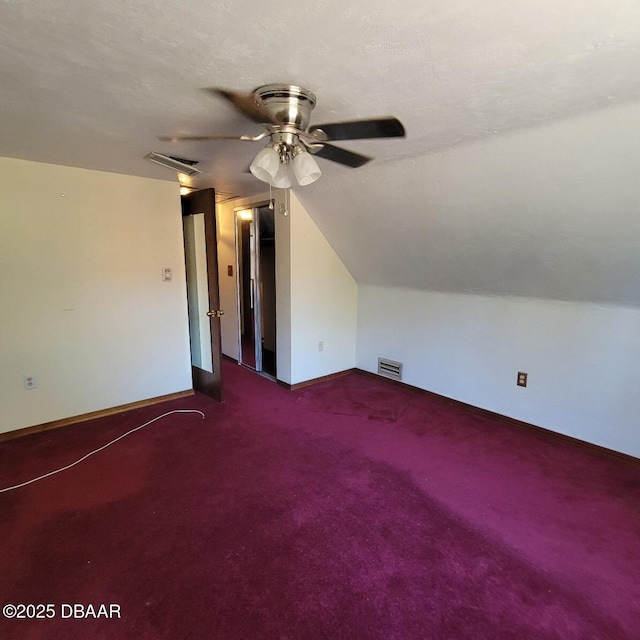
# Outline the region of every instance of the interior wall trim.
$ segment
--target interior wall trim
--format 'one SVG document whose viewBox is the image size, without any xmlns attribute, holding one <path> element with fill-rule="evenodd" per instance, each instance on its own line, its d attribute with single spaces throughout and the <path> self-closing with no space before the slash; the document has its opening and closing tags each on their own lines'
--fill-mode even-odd
<svg viewBox="0 0 640 640">
<path fill-rule="evenodd" d="M 630 462 L 636 465 L 640 464 L 640 458 L 611 449 L 542 427 L 529 423 L 458 400 L 399 381 L 394 380 L 378 374 L 360 369 L 354 369 L 357 373 L 384 381 L 392 385 L 408 388 L 418 393 L 443 400 L 484 417 L 495 419 L 508 425 L 533 432 L 537 434 L 571 443 L 578 446 L 584 447 L 603 455 Z"/>
<path fill-rule="evenodd" d="M 277 384 L 285 388 L 293 391 L 327 381 L 336 379 L 347 375 L 357 371 L 357 369 L 353 368 L 319 377 L 298 383 L 292 384 L 287 383 L 277 379 Z"/>
<path fill-rule="evenodd" d="M 192 389 L 182 391 L 117 406 L 93 412 L 19 429 L 6 432 L 0 434 L 0 443 L 4 441 L 10 440 L 32 434 L 59 428 L 91 420 L 157 404 L 185 397 L 192 396 L 196 392 Z"/>
</svg>

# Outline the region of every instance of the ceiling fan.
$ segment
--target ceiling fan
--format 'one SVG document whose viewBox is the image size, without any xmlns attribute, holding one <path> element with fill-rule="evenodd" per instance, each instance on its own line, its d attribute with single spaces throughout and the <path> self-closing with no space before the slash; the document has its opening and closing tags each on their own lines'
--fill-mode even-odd
<svg viewBox="0 0 640 640">
<path fill-rule="evenodd" d="M 191 141 L 224 140 L 258 141 L 268 138 L 268 144 L 256 155 L 249 169 L 253 175 L 275 187 L 288 188 L 292 185 L 291 167 L 298 183 L 302 186 L 312 183 L 320 177 L 321 173 L 313 155 L 353 168 L 362 166 L 373 158 L 329 144 L 333 141 L 398 137 L 405 137 L 405 129 L 396 117 L 374 118 L 309 126 L 311 113 L 316 104 L 316 97 L 312 92 L 299 86 L 283 84 L 271 84 L 259 87 L 249 94 L 215 88 L 208 91 L 227 100 L 235 109 L 254 122 L 264 125 L 267 130 L 255 136 L 239 135 L 166 136 L 159 139 L 165 141 Z"/>
</svg>

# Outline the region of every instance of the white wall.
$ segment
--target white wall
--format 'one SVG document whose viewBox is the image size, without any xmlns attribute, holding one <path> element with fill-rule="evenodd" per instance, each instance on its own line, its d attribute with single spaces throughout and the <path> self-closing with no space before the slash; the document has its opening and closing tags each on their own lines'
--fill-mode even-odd
<svg viewBox="0 0 640 640">
<path fill-rule="evenodd" d="M 177 183 L 11 159 L 0 159 L 0 431 L 8 431 L 192 388 L 180 202 Z M 38 389 L 24 391 L 22 374 L 37 375 Z M 173 281 L 162 282 L 163 267 L 173 269 Z"/>
<path fill-rule="evenodd" d="M 357 367 L 376 372 L 378 355 L 404 362 L 404 382 L 430 391 L 640 458 L 640 385 L 637 374 L 640 361 L 640 309 L 512 297 L 494 297 L 430 292 L 388 287 L 359 286 Z M 527 388 L 516 387 L 516 375 L 519 370 L 529 373 Z"/>
<path fill-rule="evenodd" d="M 355 281 L 333 249 L 299 201 L 294 191 L 290 194 L 291 290 L 291 380 L 293 384 L 355 367 L 355 357 L 358 289 Z M 323 351 L 319 350 L 319 342 L 323 343 Z"/>
<path fill-rule="evenodd" d="M 291 338 L 292 324 L 292 309 L 291 298 L 292 290 L 291 257 L 290 190 L 279 190 L 274 191 L 275 199 L 276 294 L 276 343 L 277 379 L 290 384 L 292 379 L 292 342 Z"/>
</svg>

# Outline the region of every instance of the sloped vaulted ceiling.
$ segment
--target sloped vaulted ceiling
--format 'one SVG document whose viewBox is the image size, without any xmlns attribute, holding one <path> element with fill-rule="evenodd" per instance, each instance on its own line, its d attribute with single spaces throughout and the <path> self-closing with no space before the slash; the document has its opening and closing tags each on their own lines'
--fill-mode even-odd
<svg viewBox="0 0 640 640">
<path fill-rule="evenodd" d="M 633 104 L 579 116 L 536 128 L 498 136 L 419 157 L 377 164 L 369 172 L 337 176 L 328 191 L 318 182 L 300 191 L 299 197 L 359 283 L 478 294 L 525 296 L 640 306 L 640 126 L 640 105 Z"/>
<path fill-rule="evenodd" d="M 214 186 L 226 196 L 261 192 L 264 186 L 244 171 L 260 143 L 161 143 L 156 136 L 170 134 L 257 133 L 261 130 L 200 89 L 214 85 L 247 91 L 269 82 L 295 83 L 313 90 L 318 98 L 313 123 L 392 114 L 400 118 L 407 128 L 408 139 L 359 142 L 344 145 L 376 157 L 376 161 L 353 171 L 322 161 L 323 178 L 315 184 L 298 190 L 298 195 L 359 282 L 476 293 L 522 295 L 640 305 L 640 190 L 635 186 L 640 157 L 640 4 L 634 0 L 485 0 L 451 0 L 348 3 L 332 0 L 294 4 L 283 1 L 144 0 L 91 3 L 77 0 L 0 0 L 0 155 L 169 179 L 175 175 L 142 159 L 151 150 L 196 159 L 204 173 L 196 186 Z"/>
</svg>

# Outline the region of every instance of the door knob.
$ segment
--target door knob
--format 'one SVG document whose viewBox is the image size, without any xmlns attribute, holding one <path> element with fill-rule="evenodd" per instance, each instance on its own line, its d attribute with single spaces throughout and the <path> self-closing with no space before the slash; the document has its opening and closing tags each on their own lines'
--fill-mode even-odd
<svg viewBox="0 0 640 640">
<path fill-rule="evenodd" d="M 224 315 L 224 310 L 209 310 L 206 315 L 210 317 L 218 317 L 218 318 Z"/>
</svg>

